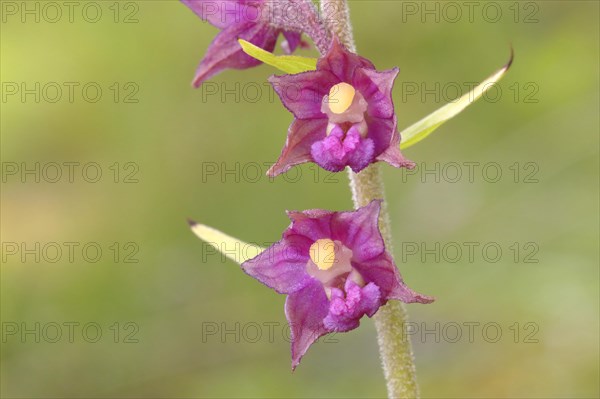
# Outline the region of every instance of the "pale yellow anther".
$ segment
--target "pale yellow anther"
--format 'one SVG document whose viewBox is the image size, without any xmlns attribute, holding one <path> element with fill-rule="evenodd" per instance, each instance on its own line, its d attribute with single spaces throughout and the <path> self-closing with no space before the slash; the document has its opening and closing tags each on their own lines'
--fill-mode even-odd
<svg viewBox="0 0 600 399">
<path fill-rule="evenodd" d="M 330 90 L 328 98 L 329 103 L 329 107 L 332 112 L 336 114 L 341 114 L 345 112 L 351 105 L 354 99 L 356 92 L 354 87 L 347 83 L 343 82 L 333 86 Z"/>
<path fill-rule="evenodd" d="M 327 270 L 331 268 L 336 262 L 336 245 L 333 240 L 327 239 L 319 239 L 312 244 L 310 248 L 310 257 L 313 263 L 321 270 Z"/>
</svg>

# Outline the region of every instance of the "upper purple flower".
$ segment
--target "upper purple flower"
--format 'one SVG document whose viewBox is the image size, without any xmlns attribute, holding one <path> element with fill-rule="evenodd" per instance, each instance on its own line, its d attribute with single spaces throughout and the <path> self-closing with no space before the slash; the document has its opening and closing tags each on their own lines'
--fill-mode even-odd
<svg viewBox="0 0 600 399">
<path fill-rule="evenodd" d="M 254 258 L 243 263 L 242 269 L 251 276 L 280 293 L 288 295 L 285 306 L 285 312 L 291 329 L 292 341 L 292 368 L 296 367 L 311 344 L 326 333 L 349 331 L 359 326 L 359 321 L 363 315 L 371 316 L 391 298 L 408 303 L 414 302 L 429 303 L 434 299 L 415 293 L 405 285 L 390 255 L 387 251 L 378 227 L 380 201 L 373 201 L 369 205 L 352 212 L 333 212 L 322 210 L 312 210 L 301 212 L 287 212 L 293 223 L 283 233 L 282 239 Z"/>
<path fill-rule="evenodd" d="M 396 167 L 414 167 L 413 163 L 405 159 L 399 150 L 400 138 L 391 94 L 395 78 L 399 72 L 398 68 L 379 72 L 369 60 L 347 51 L 335 38 L 328 52 L 318 63 L 316 70 L 293 75 L 271 76 L 270 81 L 281 100 L 295 118 L 289 129 L 286 144 L 277 162 L 267 173 L 271 177 L 284 172 L 295 165 L 311 161 L 332 172 L 339 172 L 347 166 L 357 173 L 373 162 L 384 161 Z"/>
<path fill-rule="evenodd" d="M 270 19 L 271 13 L 270 8 L 273 3 L 266 0 L 180 0 L 202 19 L 222 30 L 215 38 L 210 45 L 196 72 L 193 84 L 197 88 L 206 80 L 228 68 L 237 69 L 245 69 L 259 65 L 261 62 L 245 54 L 239 44 L 237 39 L 243 39 L 271 53 L 275 47 L 279 34 L 283 33 L 286 40 L 282 44 L 284 51 L 291 54 L 301 43 L 301 32 L 285 31 L 271 23 Z"/>
</svg>

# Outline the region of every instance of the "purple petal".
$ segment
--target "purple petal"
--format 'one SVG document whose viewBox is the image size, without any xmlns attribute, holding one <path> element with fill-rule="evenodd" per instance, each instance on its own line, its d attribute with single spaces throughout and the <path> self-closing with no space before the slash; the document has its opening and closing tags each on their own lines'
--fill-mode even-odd
<svg viewBox="0 0 600 399">
<path fill-rule="evenodd" d="M 238 69 L 244 69 L 256 66 L 261 64 L 261 62 L 247 55 L 242 49 L 238 42 L 238 38 L 248 41 L 255 45 L 268 51 L 272 51 L 276 43 L 278 31 L 264 24 L 253 24 L 248 23 L 244 24 L 231 26 L 222 31 L 218 34 L 210 45 L 206 53 L 197 70 L 193 83 L 195 87 L 199 87 L 201 83 L 227 68 Z"/>
<path fill-rule="evenodd" d="M 349 279 L 345 283 L 344 291 L 336 288 L 332 289 L 328 316 L 324 320 L 325 327 L 329 330 L 343 332 L 359 327 L 361 317 L 366 314 L 370 317 L 378 310 L 382 303 L 381 295 L 379 287 L 373 283 L 369 283 L 362 288 L 353 281 Z"/>
<path fill-rule="evenodd" d="M 376 160 L 386 162 L 391 165 L 398 168 L 405 167 L 412 170 L 415 166 L 414 162 L 407 159 L 402 155 L 400 148 L 400 135 L 394 121 L 394 128 L 390 143 L 387 149 L 386 149 L 380 154 L 376 158 Z M 394 120 L 395 122 L 395 115 Z"/>
<path fill-rule="evenodd" d="M 340 81 L 352 84 L 356 68 L 362 68 L 375 69 L 374 65 L 368 60 L 348 51 L 340 44 L 338 39 L 335 37 L 327 54 L 317 62 L 317 70 L 323 70 L 330 71 L 338 80 L 338 84 Z M 327 87 L 328 91 L 331 86 Z"/>
<path fill-rule="evenodd" d="M 289 170 L 292 166 L 307 162 L 312 161 L 311 150 L 312 144 L 326 136 L 327 123 L 327 119 L 314 119 L 306 120 L 296 119 L 289 128 L 285 146 L 277 162 L 268 170 L 267 175 L 273 177 Z"/>
<path fill-rule="evenodd" d="M 383 300 L 394 299 L 407 303 L 419 302 L 420 303 L 429 303 L 434 301 L 435 298 L 419 294 L 407 287 L 402 278 L 390 255 L 386 252 L 383 253 L 374 258 L 361 261 L 352 260 L 352 265 L 361 275 L 367 283 L 371 282 L 375 284 L 380 288 Z"/>
<path fill-rule="evenodd" d="M 306 265 L 310 258 L 309 249 L 312 242 L 302 236 L 288 235 L 276 243 L 254 258 L 247 261 L 242 264 L 242 269 L 248 274 L 279 293 L 286 294 L 292 293 L 301 289 L 309 283 L 311 278 L 306 271 Z"/>
<path fill-rule="evenodd" d="M 286 40 L 281 43 L 282 47 L 287 54 L 293 53 L 297 47 L 301 45 L 302 42 L 301 37 L 301 33 L 297 32 L 289 31 L 283 31 L 283 34 Z"/>
<path fill-rule="evenodd" d="M 368 132 L 368 137 L 372 139 L 375 145 L 376 161 L 383 161 L 388 163 L 395 167 L 406 167 L 411 169 L 415 166 L 413 162 L 404 158 L 399 148 L 400 140 L 400 136 L 397 129 L 396 117 L 394 114 L 393 118 L 388 119 L 371 117 L 367 118 Z"/>
<path fill-rule="evenodd" d="M 327 297 L 322 286 L 318 281 L 313 279 L 309 284 L 302 289 L 289 295 L 285 304 L 285 312 L 291 331 L 291 337 L 292 369 L 295 369 L 310 346 L 313 343 L 320 337 L 329 332 L 323 324 L 323 320 L 327 315 L 329 311 L 329 305 Z"/>
<path fill-rule="evenodd" d="M 345 246 L 353 251 L 353 260 L 362 261 L 370 259 L 379 255 L 385 251 L 385 245 L 379 229 L 379 214 L 382 200 L 373 200 L 366 206 L 351 212 L 340 212 L 336 213 L 332 221 L 331 226 L 333 240 L 339 240 Z"/>
<path fill-rule="evenodd" d="M 310 71 L 292 75 L 270 76 L 269 81 L 285 106 L 297 119 L 305 119 L 326 118 L 326 115 L 321 112 L 323 97 L 329 93 L 330 88 L 339 82 L 327 71 Z"/>
<path fill-rule="evenodd" d="M 244 22 L 244 8 L 240 7 L 241 0 L 180 0 L 204 21 L 207 21 L 216 27 L 223 29 L 237 23 Z"/>
<path fill-rule="evenodd" d="M 398 68 L 393 69 L 380 72 L 375 70 L 363 68 L 356 69 L 353 84 L 360 92 L 368 103 L 368 114 L 374 117 L 381 118 L 393 118 L 395 111 L 392 96 L 394 82 L 399 72 Z"/>
<path fill-rule="evenodd" d="M 302 212 L 294 211 L 288 211 L 287 213 L 292 223 L 288 230 L 284 234 L 300 235 L 306 237 L 312 243 L 322 238 L 332 238 L 331 224 L 332 218 L 336 216 L 336 212 L 321 210 L 315 209 L 317 210 L 307 210 Z"/>
<path fill-rule="evenodd" d="M 392 145 L 392 141 L 394 137 L 394 133 L 396 132 L 396 119 L 395 116 L 392 118 L 383 119 L 385 118 L 368 117 L 366 121 L 368 128 L 367 136 L 374 141 L 375 147 L 375 154 L 379 155 L 388 149 Z"/>
</svg>

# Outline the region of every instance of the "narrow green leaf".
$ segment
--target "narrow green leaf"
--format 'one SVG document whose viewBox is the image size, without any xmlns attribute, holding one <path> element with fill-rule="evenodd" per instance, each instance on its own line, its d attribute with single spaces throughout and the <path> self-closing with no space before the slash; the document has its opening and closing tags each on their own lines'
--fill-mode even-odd
<svg viewBox="0 0 600 399">
<path fill-rule="evenodd" d="M 308 71 L 316 70 L 317 59 L 297 56 L 283 55 L 285 56 L 277 56 L 261 48 L 256 46 L 249 42 L 239 38 L 238 40 L 244 52 L 250 56 L 264 63 L 272 66 L 288 74 L 296 74 Z"/>
<path fill-rule="evenodd" d="M 423 140 L 444 123 L 460 113 L 468 106 L 478 99 L 497 82 L 503 77 L 510 67 L 512 63 L 514 54 L 511 49 L 511 55 L 507 64 L 472 90 L 455 101 L 444 106 L 407 128 L 400 133 L 402 140 L 399 148 L 405 149 Z"/>
<path fill-rule="evenodd" d="M 193 222 L 190 222 L 191 229 L 198 237 L 210 245 L 218 251 L 230 259 L 239 264 L 241 264 L 247 260 L 252 259 L 265 250 L 264 248 L 256 245 L 247 243 L 227 235 L 211 227 Z"/>
</svg>

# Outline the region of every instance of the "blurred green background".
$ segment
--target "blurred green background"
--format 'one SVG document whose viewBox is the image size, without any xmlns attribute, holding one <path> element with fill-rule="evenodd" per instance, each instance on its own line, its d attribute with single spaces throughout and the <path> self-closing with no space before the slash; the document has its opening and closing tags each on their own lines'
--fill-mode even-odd
<svg viewBox="0 0 600 399">
<path fill-rule="evenodd" d="M 177 1 L 97 2 L 85 11 L 89 21 L 98 7 L 103 15 L 92 24 L 81 14 L 87 3 L 79 3 L 69 22 L 68 8 L 54 24 L 55 11 L 43 8 L 47 2 L 1 2 L 1 397 L 382 397 L 386 395 L 372 320 L 364 319 L 361 328 L 314 345 L 294 374 L 291 373 L 282 297 L 246 276 L 234 263 L 206 253 L 206 247 L 187 228 L 187 216 L 216 227 L 243 240 L 263 243 L 277 240 L 288 222 L 285 209 L 345 209 L 352 207 L 346 174 L 330 175 L 306 165 L 275 181 L 262 177 L 269 162 L 275 161 L 291 118 L 263 82 L 275 71 L 266 65 L 245 72 L 227 71 L 212 80 L 211 91 L 191 89 L 195 67 L 216 31 Z M 351 1 L 352 20 L 359 51 L 381 68 L 401 67 L 394 94 L 401 129 L 454 98 L 457 86 L 480 81 L 507 61 L 511 42 L 516 54 L 513 68 L 501 83 L 499 96 L 481 100 L 430 138 L 404 152 L 421 167 L 414 176 L 382 165 L 394 232 L 394 253 L 403 275 L 413 289 L 438 297 L 433 305 L 408 305 L 412 321 L 420 331 L 412 336 L 422 395 L 435 398 L 586 398 L 599 396 L 598 296 L 599 5 L 595 1 L 477 2 L 471 19 L 464 3 Z M 72 183 L 62 167 L 63 176 L 54 184 L 53 163 L 78 162 Z M 83 85 L 100 86 L 103 95 L 96 103 L 84 100 Z M 40 82 L 40 102 L 33 95 L 10 94 Z M 103 174 L 97 183 L 87 182 L 82 175 L 82 166 L 94 162 L 84 176 L 93 180 L 98 167 Z M 503 250 L 501 257 L 481 250 L 489 242 Z M 40 181 L 21 170 L 40 164 Z M 40 246 L 39 261 L 20 250 Z M 40 22 L 21 7 L 40 7 Z M 470 260 L 464 243 L 479 242 Z M 452 242 L 463 248 L 462 256 L 455 262 Z M 73 102 L 69 101 L 66 82 L 74 82 Z M 426 251 L 439 243 L 438 260 Z M 55 82 L 64 89 L 56 103 Z M 75 243 L 71 260 L 65 243 Z M 474 161 L 472 182 L 466 164 Z M 456 162 L 463 173 L 456 183 Z M 494 172 L 498 167 L 503 176 L 496 182 Z M 103 252 L 94 264 L 95 247 Z"/>
</svg>

